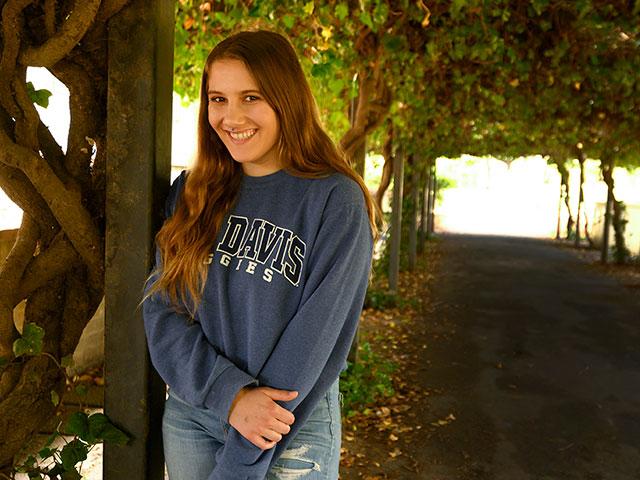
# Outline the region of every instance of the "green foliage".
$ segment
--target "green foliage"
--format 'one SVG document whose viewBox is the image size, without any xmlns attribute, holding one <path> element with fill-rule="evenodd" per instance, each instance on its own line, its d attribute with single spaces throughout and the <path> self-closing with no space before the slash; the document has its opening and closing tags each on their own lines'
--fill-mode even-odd
<svg viewBox="0 0 640 480">
<path fill-rule="evenodd" d="M 626 218 L 626 207 L 622 201 L 616 201 L 613 218 L 614 229 L 615 231 L 614 246 L 612 250 L 614 261 L 619 264 L 625 264 L 631 258 L 631 253 L 627 247 L 625 241 L 625 232 L 628 221 Z"/>
<path fill-rule="evenodd" d="M 20 464 L 14 466 L 11 479 L 17 474 L 27 474 L 30 479 L 81 479 L 80 473 L 76 466 L 87 458 L 89 451 L 97 444 L 104 442 L 112 443 L 118 445 L 125 445 L 129 440 L 129 436 L 115 425 L 103 413 L 95 413 L 90 415 L 80 411 L 71 415 L 62 431 L 58 428 L 48 439 L 37 455 L 31 454 Z M 60 362 L 51 354 L 43 351 L 44 329 L 33 323 L 28 323 L 24 327 L 21 337 L 14 342 L 13 351 L 15 357 L 44 355 L 53 360 L 66 378 L 68 384 L 73 383 L 64 370 L 73 364 L 72 356 L 64 357 Z M 50 393 L 50 398 L 53 405 L 57 407 L 61 404 L 60 394 L 53 389 Z M 86 385 L 78 385 L 75 390 L 81 398 L 86 394 Z M 0 366 L 5 366 L 10 363 L 7 359 L 0 359 L 4 362 Z M 72 439 L 67 440 L 70 435 Z"/>
<path fill-rule="evenodd" d="M 16 358 L 24 355 L 37 355 L 42 353 L 42 349 L 44 334 L 45 334 L 44 329 L 33 323 L 29 323 L 24 326 L 22 337 L 16 340 L 13 345 L 13 352 Z"/>
<path fill-rule="evenodd" d="M 366 293 L 364 304 L 364 308 L 369 308 L 377 310 L 383 310 L 391 308 L 403 308 L 410 306 L 415 308 L 418 304 L 415 299 L 408 299 L 398 294 L 392 294 L 385 290 L 373 287 L 370 287 Z"/>
<path fill-rule="evenodd" d="M 340 383 L 340 389 L 343 396 L 343 404 L 342 409 L 343 415 L 350 417 L 363 410 L 380 397 L 391 397 L 394 393 L 391 374 L 398 368 L 393 362 L 385 359 L 373 351 L 369 343 L 365 342 L 358 346 L 358 359 L 356 363 L 348 362 L 348 368 L 341 374 Z"/>
<path fill-rule="evenodd" d="M 440 202 L 443 200 L 443 192 L 447 189 L 452 188 L 456 188 L 456 184 L 455 180 L 446 177 L 440 176 L 436 176 L 436 193 L 437 201 Z"/>
<path fill-rule="evenodd" d="M 369 288 L 366 293 L 364 304 L 364 308 L 370 308 L 378 310 L 382 310 L 398 306 L 399 298 L 397 294 L 391 294 L 386 291 L 373 288 Z"/>
<path fill-rule="evenodd" d="M 176 91 L 185 97 L 196 98 L 201 70 L 208 51 L 223 38 L 240 29 L 266 28 L 284 33 L 291 39 L 312 85 L 324 121 L 334 141 L 341 138 L 349 127 L 348 106 L 354 95 L 354 74 L 363 75 L 381 66 L 383 80 L 394 94 L 390 116 L 396 143 L 405 145 L 408 154 L 430 152 L 418 162 L 444 155 L 452 158 L 464 153 L 512 157 L 552 151 L 571 159 L 576 142 L 582 142 L 592 159 L 604 152 L 616 152 L 618 166 L 637 165 L 639 144 L 637 111 L 640 106 L 640 51 L 640 11 L 634 6 L 594 1 L 533 0 L 526 2 L 459 0 L 433 3 L 378 0 L 350 9 L 348 2 L 305 1 L 255 2 L 182 0 L 176 3 Z M 380 133 L 372 133 L 371 150 L 381 151 Z M 362 49 L 367 44 L 378 47 Z"/>
<path fill-rule="evenodd" d="M 100 413 L 89 415 L 83 412 L 76 412 L 69 418 L 63 431 L 57 430 L 51 435 L 36 456 L 30 454 L 25 461 L 14 468 L 14 473 L 20 473 L 27 474 L 30 479 L 37 478 L 62 479 L 81 479 L 78 464 L 86 460 L 90 451 L 99 443 L 106 442 L 124 446 L 129 441 L 129 436 L 110 422 L 106 416 Z M 74 436 L 70 441 L 65 440 L 68 435 Z"/>
<path fill-rule="evenodd" d="M 49 98 L 52 94 L 49 90 L 43 89 L 36 90 L 32 82 L 27 82 L 27 92 L 32 102 L 44 108 L 47 108 L 49 104 Z"/>
<path fill-rule="evenodd" d="M 66 431 L 71 434 L 76 436 L 88 444 L 95 444 L 104 441 L 120 445 L 127 444 L 128 438 L 126 434 L 112 424 L 104 414 L 100 413 L 96 413 L 89 416 L 82 412 L 76 412 L 69 419 L 66 426 Z"/>
</svg>

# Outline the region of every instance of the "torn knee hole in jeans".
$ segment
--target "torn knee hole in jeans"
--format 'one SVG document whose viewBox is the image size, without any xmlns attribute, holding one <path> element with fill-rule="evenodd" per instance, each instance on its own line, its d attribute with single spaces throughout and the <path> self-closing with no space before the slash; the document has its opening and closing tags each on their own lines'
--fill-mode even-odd
<svg viewBox="0 0 640 480">
<path fill-rule="evenodd" d="M 297 448 L 291 448 L 284 451 L 274 466 L 274 470 L 277 470 L 280 479 L 285 480 L 294 480 L 314 471 L 320 471 L 320 465 L 316 462 L 310 459 L 304 458 L 305 453 L 306 454 L 310 447 L 306 445 L 303 445 Z"/>
</svg>

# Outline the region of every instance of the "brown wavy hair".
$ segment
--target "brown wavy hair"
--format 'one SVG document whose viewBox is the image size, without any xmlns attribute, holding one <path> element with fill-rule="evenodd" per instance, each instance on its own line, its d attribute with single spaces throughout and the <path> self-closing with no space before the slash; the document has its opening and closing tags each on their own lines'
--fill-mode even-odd
<svg viewBox="0 0 640 480">
<path fill-rule="evenodd" d="M 171 217 L 167 219 L 155 238 L 163 263 L 159 276 L 146 294 L 145 299 L 156 291 L 165 293 L 177 309 L 181 302 L 192 319 L 202 298 L 208 267 L 205 262 L 226 214 L 233 206 L 238 194 L 243 174 L 240 164 L 234 161 L 223 143 L 208 121 L 208 74 L 215 61 L 225 59 L 241 60 L 251 73 L 265 99 L 276 113 L 280 128 L 277 150 L 282 167 L 292 175 L 309 178 L 320 178 L 336 172 L 344 174 L 358 183 L 364 193 L 373 237 L 377 236 L 375 204 L 363 180 L 352 168 L 321 126 L 316 103 L 292 45 L 286 38 L 275 32 L 260 30 L 237 33 L 220 42 L 209 54 L 202 74 L 198 123 L 198 144 L 196 160 L 187 177 L 183 192 Z"/>
</svg>

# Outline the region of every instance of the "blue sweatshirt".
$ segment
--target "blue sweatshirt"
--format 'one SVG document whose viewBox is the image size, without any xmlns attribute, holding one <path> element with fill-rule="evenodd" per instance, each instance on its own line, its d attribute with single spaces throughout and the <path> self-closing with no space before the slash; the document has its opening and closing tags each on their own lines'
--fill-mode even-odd
<svg viewBox="0 0 640 480">
<path fill-rule="evenodd" d="M 230 427 L 225 445 L 217 451 L 217 464 L 209 480 L 261 480 L 308 418 L 317 403 L 346 366 L 346 360 L 357 326 L 367 286 L 372 254 L 372 239 L 364 196 L 358 184 L 344 175 L 337 173 L 321 179 L 303 179 L 281 171 L 262 177 L 244 176 L 236 205 L 224 220 L 208 260 L 210 264 L 202 300 L 194 322 L 189 323 L 184 315 L 176 313 L 163 295 L 156 293 L 143 303 L 143 314 L 148 344 L 153 364 L 163 379 L 178 396 L 194 406 L 208 408 L 225 421 L 231 404 L 241 387 L 256 385 L 298 391 L 299 395 L 291 402 L 278 402 L 294 413 L 296 419 L 289 432 L 274 448 L 262 451 Z M 184 170 L 172 185 L 167 202 L 166 216 L 172 215 L 187 176 Z M 161 266 L 158 250 L 155 261 Z M 151 278 L 145 288 L 145 292 L 155 278 Z"/>
</svg>

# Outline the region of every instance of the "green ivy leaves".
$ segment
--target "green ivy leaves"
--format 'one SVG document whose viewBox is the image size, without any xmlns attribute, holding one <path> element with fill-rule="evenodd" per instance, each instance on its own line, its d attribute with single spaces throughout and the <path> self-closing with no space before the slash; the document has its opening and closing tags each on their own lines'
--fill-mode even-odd
<svg viewBox="0 0 640 480">
<path fill-rule="evenodd" d="M 33 323 L 29 323 L 24 326 L 22 337 L 16 340 L 13 345 L 13 352 L 16 357 L 19 357 L 23 355 L 37 355 L 42 353 L 43 339 L 45 334 L 44 329 Z"/>
<path fill-rule="evenodd" d="M 111 423 L 105 415 L 100 413 L 96 413 L 89 416 L 82 412 L 75 412 L 69 419 L 65 429 L 67 433 L 75 435 L 81 440 L 89 444 L 99 443 L 103 441 L 119 445 L 124 445 L 128 442 L 129 438 L 124 432 Z"/>
<path fill-rule="evenodd" d="M 44 108 L 47 108 L 49 104 L 49 98 L 52 94 L 49 90 L 43 89 L 36 90 L 32 82 L 27 82 L 27 92 L 32 102 Z"/>
<path fill-rule="evenodd" d="M 73 439 L 67 442 L 60 448 L 53 446 L 55 439 L 64 438 L 63 434 L 57 431 L 50 436 L 46 444 L 38 453 L 38 459 L 31 454 L 21 465 L 16 466 L 15 472 L 27 474 L 32 479 L 55 478 L 65 480 L 80 480 L 81 476 L 76 469 L 77 464 L 87 459 L 88 453 L 94 445 L 104 442 L 120 445 L 128 444 L 129 436 L 117 427 L 103 413 L 96 413 L 89 415 L 83 412 L 75 412 L 68 420 L 64 429 L 64 435 L 73 435 Z M 33 323 L 27 323 L 24 327 L 21 338 L 17 339 L 13 345 L 14 357 L 43 355 L 52 356 L 43 351 L 44 329 Z M 73 364 L 72 355 L 62 359 L 58 366 L 63 370 Z M 49 395 L 54 406 L 58 406 L 61 401 L 60 395 L 53 389 Z M 86 385 L 80 385 L 75 389 L 79 395 L 86 394 Z M 8 359 L 0 358 L 0 368 L 9 363 Z"/>
<path fill-rule="evenodd" d="M 82 478 L 76 467 L 77 464 L 86 460 L 91 449 L 98 443 L 106 442 L 124 446 L 129 440 L 129 436 L 110 422 L 106 416 L 100 413 L 89 415 L 83 412 L 76 412 L 69 418 L 64 429 L 65 434 L 74 435 L 73 439 L 65 442 L 61 448 L 53 445 L 56 440 L 64 438 L 60 432 L 56 431 L 49 437 L 45 445 L 38 453 L 38 459 L 33 455 L 28 456 L 24 463 L 16 467 L 16 473 L 26 473 L 30 479 L 45 479 L 79 480 Z"/>
</svg>

